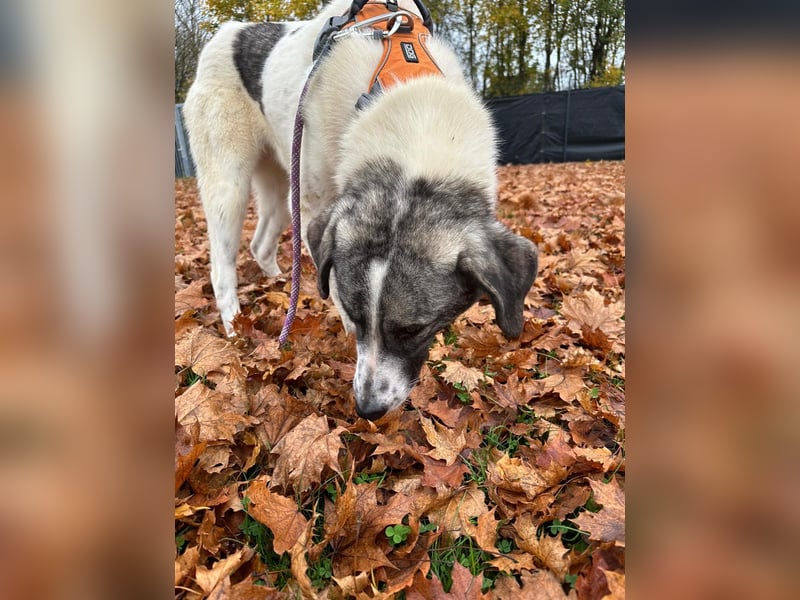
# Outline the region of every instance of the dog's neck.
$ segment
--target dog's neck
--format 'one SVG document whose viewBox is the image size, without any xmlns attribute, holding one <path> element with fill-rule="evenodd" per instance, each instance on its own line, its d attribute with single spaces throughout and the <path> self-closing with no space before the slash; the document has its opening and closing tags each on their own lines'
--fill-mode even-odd
<svg viewBox="0 0 800 600">
<path fill-rule="evenodd" d="M 494 198 L 496 190 L 496 143 L 490 121 L 477 96 L 462 83 L 439 77 L 426 77 L 407 82 L 380 95 L 379 100 L 358 113 L 343 135 L 341 161 L 337 168 L 336 183 L 340 190 L 349 176 L 362 167 L 364 156 L 374 159 L 386 158 L 398 162 L 408 176 L 432 179 L 446 179 L 456 176 L 463 178 L 467 172 L 472 183 L 487 192 L 488 197 Z M 424 98 L 425 110 L 420 110 L 417 103 Z"/>
</svg>

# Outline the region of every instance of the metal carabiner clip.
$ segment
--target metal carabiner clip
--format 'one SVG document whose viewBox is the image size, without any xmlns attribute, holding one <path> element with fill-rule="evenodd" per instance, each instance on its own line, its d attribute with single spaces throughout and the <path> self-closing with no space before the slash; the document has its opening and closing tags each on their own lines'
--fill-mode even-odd
<svg viewBox="0 0 800 600">
<path fill-rule="evenodd" d="M 398 11 L 369 18 L 363 21 L 356 23 L 348 28 L 335 33 L 332 37 L 336 40 L 352 35 L 362 35 L 366 37 L 372 37 L 377 36 L 385 39 L 395 34 L 404 26 L 411 26 L 413 29 L 413 14 L 405 10 L 398 10 Z M 369 26 L 383 21 L 391 21 L 389 29 L 383 31 L 372 28 Z M 362 30 L 369 28 L 366 32 Z"/>
</svg>

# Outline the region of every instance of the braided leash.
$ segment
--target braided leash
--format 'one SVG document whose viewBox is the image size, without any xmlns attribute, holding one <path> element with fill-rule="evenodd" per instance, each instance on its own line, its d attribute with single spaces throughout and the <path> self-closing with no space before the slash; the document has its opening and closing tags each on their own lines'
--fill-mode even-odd
<svg viewBox="0 0 800 600">
<path fill-rule="evenodd" d="M 290 189 L 292 220 L 292 277 L 290 297 L 290 302 L 284 324 L 279 337 L 279 343 L 282 347 L 287 342 L 289 333 L 295 317 L 299 294 L 301 271 L 300 257 L 301 253 L 301 227 L 300 204 L 300 158 L 304 121 L 302 113 L 302 107 L 312 74 L 309 74 L 299 99 L 293 131 L 293 139 L 291 151 L 290 180 Z"/>
</svg>

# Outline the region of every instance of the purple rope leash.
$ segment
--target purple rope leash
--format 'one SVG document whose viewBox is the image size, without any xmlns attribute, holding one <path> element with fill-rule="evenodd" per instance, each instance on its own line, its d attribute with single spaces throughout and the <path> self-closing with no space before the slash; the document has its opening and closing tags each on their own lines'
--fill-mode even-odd
<svg viewBox="0 0 800 600">
<path fill-rule="evenodd" d="M 304 120 L 302 114 L 302 105 L 311 79 L 310 74 L 300 95 L 294 126 L 291 152 L 290 179 L 290 190 L 292 217 L 292 248 L 293 248 L 290 302 L 282 330 L 279 337 L 279 343 L 282 347 L 287 342 L 289 333 L 295 317 L 299 296 L 301 269 L 300 259 L 301 255 L 300 179 L 300 159 Z"/>
</svg>

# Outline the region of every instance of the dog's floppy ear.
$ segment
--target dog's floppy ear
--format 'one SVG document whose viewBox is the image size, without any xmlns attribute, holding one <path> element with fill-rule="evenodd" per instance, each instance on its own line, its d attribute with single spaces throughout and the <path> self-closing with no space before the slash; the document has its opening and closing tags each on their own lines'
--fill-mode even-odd
<svg viewBox="0 0 800 600">
<path fill-rule="evenodd" d="M 333 263 L 334 237 L 335 222 L 332 218 L 333 212 L 332 206 L 324 210 L 319 216 L 309 223 L 306 233 L 306 241 L 318 271 L 318 288 L 322 299 L 327 299 L 330 293 L 329 277 Z"/>
<path fill-rule="evenodd" d="M 483 291 L 488 294 L 495 309 L 496 321 L 505 335 L 510 338 L 520 337 L 522 331 L 524 300 L 532 284 L 538 270 L 538 254 L 536 246 L 528 240 L 511 232 L 496 221 L 489 229 L 487 243 L 480 248 L 469 248 L 459 255 L 458 268 L 463 274 Z"/>
</svg>

